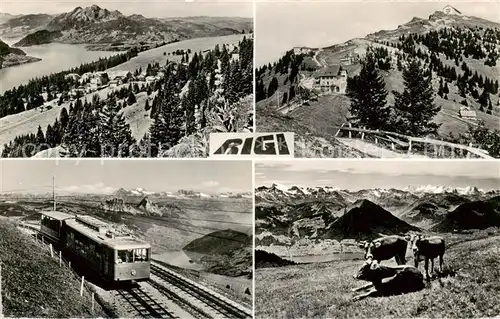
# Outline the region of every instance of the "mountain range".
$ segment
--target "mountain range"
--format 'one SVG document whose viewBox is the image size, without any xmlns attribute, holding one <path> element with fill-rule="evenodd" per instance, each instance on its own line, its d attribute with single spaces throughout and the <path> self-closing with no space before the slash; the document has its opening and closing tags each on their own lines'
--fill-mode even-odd
<svg viewBox="0 0 500 319">
<path fill-rule="evenodd" d="M 240 193 L 234 192 L 223 192 L 216 194 L 212 195 L 201 192 L 190 190 L 181 189 L 176 192 L 154 192 L 148 191 L 142 188 L 128 189 L 123 188 L 119 188 L 112 193 L 113 196 L 122 198 L 142 196 L 159 197 L 184 198 L 248 198 L 252 198 L 251 192 L 246 192 Z"/>
<path fill-rule="evenodd" d="M 317 239 L 368 239 L 376 237 L 380 234 L 398 234 L 421 230 L 442 231 L 451 231 L 467 229 L 483 229 L 494 226 L 500 226 L 500 190 L 486 191 L 473 187 L 458 188 L 435 186 L 414 187 L 403 189 L 369 189 L 353 191 L 339 189 L 332 187 L 306 187 L 294 186 L 288 187 L 277 184 L 269 186 L 260 186 L 255 189 L 255 201 L 256 235 L 269 233 L 273 236 L 257 237 L 257 242 L 266 245 L 298 240 L 302 238 Z"/>
<path fill-rule="evenodd" d="M 162 19 L 145 17 L 139 14 L 135 14 L 127 16 L 116 10 L 112 11 L 95 5 L 87 7 L 77 7 L 71 11 L 56 15 L 47 15 L 43 14 L 14 16 L 3 18 L 4 22 L 0 26 L 0 37 L 24 37 L 14 45 L 17 46 L 30 46 L 54 42 L 74 44 L 92 44 L 91 48 L 123 50 L 125 48 L 137 45 L 145 45 L 166 43 L 200 37 L 220 36 L 253 31 L 253 22 L 251 18 L 225 17 L 221 18 L 211 17 L 167 18 Z"/>
<path fill-rule="evenodd" d="M 160 206 L 152 202 L 148 197 L 144 197 L 139 203 L 135 205 L 128 202 L 121 198 L 113 197 L 114 198 L 107 199 L 100 203 L 99 208 L 104 209 L 102 210 L 118 213 L 125 213 L 135 215 L 157 216 L 164 217 L 179 217 L 180 215 L 185 213 L 180 207 L 172 203 L 167 204 L 163 204 Z"/>
<path fill-rule="evenodd" d="M 500 101 L 498 84 L 500 39 L 500 23 L 465 15 L 449 15 L 437 10 L 426 19 L 417 17 L 393 30 L 380 30 L 359 38 L 320 48 L 292 48 L 279 60 L 256 70 L 257 128 L 261 131 L 294 131 L 299 126 L 300 132 L 296 133 L 296 139 L 318 147 L 318 154 L 311 155 L 310 146 L 303 149 L 298 144 L 296 155 L 302 157 L 340 157 L 325 150 L 336 149 L 343 153 L 342 157 L 363 157 L 376 156 L 365 153 L 361 155 L 355 153 L 362 150 L 343 144 L 336 138 L 337 126 L 345 125 L 352 115 L 349 111 L 351 102 L 344 92 L 317 92 L 313 87 L 314 80 L 323 73 L 341 66 L 351 78 L 361 71 L 361 62 L 368 51 L 374 52 L 379 62 L 379 72 L 384 81 L 388 93 L 387 102 L 391 107 L 394 103 L 394 91 L 400 92 L 404 90 L 402 71 L 408 57 L 415 58 L 427 66 L 433 63 L 432 84 L 434 91 L 434 103 L 441 108 L 432 121 L 441 125 L 435 137 L 455 143 L 467 144 L 471 141 L 462 141 L 465 135 L 481 121 L 488 130 L 496 130 L 500 119 Z M 461 117 L 460 109 L 465 106 L 476 113 L 475 118 Z M 479 98 L 487 90 L 489 101 L 484 106 Z M 446 90 L 440 88 L 446 81 Z M 489 149 L 487 143 L 482 148 Z"/>
</svg>

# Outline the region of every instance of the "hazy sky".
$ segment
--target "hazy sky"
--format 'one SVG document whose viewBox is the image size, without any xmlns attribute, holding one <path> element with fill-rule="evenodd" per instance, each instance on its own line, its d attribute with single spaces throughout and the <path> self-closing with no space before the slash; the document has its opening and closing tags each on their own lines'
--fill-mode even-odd
<svg viewBox="0 0 500 319">
<path fill-rule="evenodd" d="M 494 1 L 417 1 L 351 1 L 347 4 L 345 0 L 335 1 L 306 1 L 298 0 L 285 2 L 267 0 L 256 3 L 256 25 L 255 29 L 256 49 L 256 65 L 260 66 L 276 60 L 288 50 L 295 46 L 323 47 L 344 42 L 353 38 L 362 37 L 377 31 L 395 29 L 400 25 L 410 21 L 414 17 L 428 18 L 429 15 L 449 4 L 455 7 L 465 15 L 481 17 L 496 22 L 500 22 L 500 1 Z"/>
<path fill-rule="evenodd" d="M 364 160 L 297 160 L 291 161 L 274 161 L 256 163 L 255 172 L 255 186 L 268 186 L 274 183 L 282 184 L 288 186 L 296 185 L 301 186 L 330 186 L 342 189 L 356 190 L 374 188 L 391 188 L 402 189 L 409 186 L 418 186 L 427 185 L 458 187 L 475 186 L 483 190 L 500 189 L 500 165 L 498 161 L 487 161 L 483 160 L 477 161 L 444 161 L 434 160 L 430 161 L 382 160 L 372 160 L 368 162 Z"/>
<path fill-rule="evenodd" d="M 163 0 L 150 1 L 152 0 L 141 1 L 139 0 L 129 1 L 112 0 L 102 1 L 70 1 L 60 0 L 56 1 L 48 0 L 14 1 L 12 0 L 8 1 L 0 0 L 0 12 L 5 12 L 13 14 L 45 13 L 49 14 L 67 12 L 72 10 L 76 7 L 86 7 L 95 4 L 101 7 L 110 10 L 117 10 L 126 15 L 137 14 L 141 14 L 147 17 L 169 17 L 192 16 L 226 16 L 253 17 L 253 3 L 249 0 Z"/>
<path fill-rule="evenodd" d="M 174 192 L 180 189 L 200 191 L 207 193 L 212 193 L 232 191 L 237 192 L 252 192 L 252 163 L 248 161 L 174 160 L 48 160 L 2 160 L 0 164 L 0 193 L 24 190 L 27 193 L 51 192 L 52 177 L 55 173 L 56 189 L 62 193 L 72 192 L 95 193 L 109 193 L 119 188 L 131 189 L 140 188 L 155 192 L 166 191 Z"/>
</svg>

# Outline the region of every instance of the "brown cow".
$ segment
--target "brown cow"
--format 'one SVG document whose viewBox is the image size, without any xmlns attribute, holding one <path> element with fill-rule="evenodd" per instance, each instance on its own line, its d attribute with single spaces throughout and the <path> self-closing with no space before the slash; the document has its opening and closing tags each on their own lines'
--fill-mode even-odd
<svg viewBox="0 0 500 319">
<path fill-rule="evenodd" d="M 364 286 L 352 290 L 355 291 L 359 291 L 368 289 L 368 291 L 360 294 L 353 297 L 353 302 L 367 297 L 386 296 L 395 295 L 418 291 L 422 290 L 425 286 L 422 273 L 417 268 L 410 265 L 388 266 L 381 265 L 376 261 L 369 258 L 354 277 L 356 279 L 370 281 L 370 283 Z"/>
<path fill-rule="evenodd" d="M 380 263 L 380 261 L 384 260 L 388 260 L 394 257 L 398 265 L 406 264 L 406 252 L 408 243 L 404 237 L 395 235 L 392 235 L 379 238 L 369 242 L 361 242 L 359 246 L 365 249 L 365 259 L 371 259 L 375 260 Z"/>
<path fill-rule="evenodd" d="M 419 261 L 425 260 L 424 268 L 425 266 L 426 277 L 430 278 L 428 270 L 429 260 L 431 261 L 431 274 L 434 270 L 434 258 L 439 257 L 439 270 L 442 274 L 443 268 L 443 258 L 445 251 L 445 242 L 443 237 L 437 236 L 424 236 L 420 234 L 413 234 L 411 237 L 410 242 L 414 256 L 414 265 L 418 268 Z"/>
</svg>

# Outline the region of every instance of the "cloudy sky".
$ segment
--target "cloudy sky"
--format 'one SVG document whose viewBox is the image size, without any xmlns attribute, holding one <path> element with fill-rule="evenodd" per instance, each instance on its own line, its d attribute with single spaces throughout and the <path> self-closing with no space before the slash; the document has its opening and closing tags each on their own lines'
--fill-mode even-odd
<svg viewBox="0 0 500 319">
<path fill-rule="evenodd" d="M 57 189 L 62 195 L 70 192 L 87 193 L 110 193 L 119 188 L 131 189 L 140 188 L 155 192 L 166 191 L 174 192 L 180 189 L 199 191 L 210 194 L 229 191 L 238 192 L 252 192 L 252 163 L 248 161 L 174 160 L 43 160 L 5 160 L 0 162 L 0 193 L 18 192 L 29 193 L 51 192 L 52 176 L 55 175 Z"/>
<path fill-rule="evenodd" d="M 67 12 L 72 10 L 76 7 L 86 7 L 95 4 L 101 7 L 110 10 L 117 10 L 126 15 L 137 14 L 141 14 L 147 17 L 170 17 L 193 16 L 228 16 L 253 17 L 253 4 L 251 0 L 152 0 L 147 0 L 143 1 L 137 0 L 130 1 L 116 0 L 97 1 L 45 0 L 32 0 L 28 1 L 20 0 L 0 0 L 0 12 L 5 12 L 13 14 L 45 13 L 49 14 Z"/>
<path fill-rule="evenodd" d="M 401 189 L 411 186 L 416 187 L 425 185 L 459 187 L 474 186 L 485 190 L 500 189 L 500 166 L 498 161 L 456 161 L 452 160 L 448 161 L 433 160 L 431 164 L 429 161 L 383 160 L 332 160 L 297 160 L 291 161 L 279 161 L 257 162 L 255 169 L 255 186 L 269 186 L 274 183 L 290 186 L 294 185 L 301 186 L 330 186 L 342 189 L 356 190 L 374 188 L 392 188 Z"/>
<path fill-rule="evenodd" d="M 288 50 L 295 46 L 323 47 L 344 42 L 353 38 L 363 37 L 376 31 L 395 29 L 400 25 L 410 21 L 414 17 L 428 18 L 430 14 L 443 8 L 446 4 L 450 4 L 466 15 L 479 17 L 500 23 L 500 4 L 499 0 L 491 1 L 426 1 L 384 1 L 380 0 L 372 1 L 351 1 L 347 4 L 345 0 L 331 1 L 317 0 L 313 1 L 297 0 L 287 1 L 266 0 L 256 3 L 256 65 L 260 66 L 276 60 Z"/>
</svg>

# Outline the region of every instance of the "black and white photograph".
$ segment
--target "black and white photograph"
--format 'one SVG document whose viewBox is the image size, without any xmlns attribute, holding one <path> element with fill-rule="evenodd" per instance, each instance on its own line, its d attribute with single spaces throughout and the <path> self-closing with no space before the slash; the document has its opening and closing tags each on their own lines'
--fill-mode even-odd
<svg viewBox="0 0 500 319">
<path fill-rule="evenodd" d="M 285 161 L 255 161 L 255 318 L 492 318 L 500 314 L 500 283 L 498 279 L 500 259 L 500 173 L 498 161 L 476 160 L 465 161 L 393 160 L 295 160 Z"/>
<path fill-rule="evenodd" d="M 311 158 L 462 158 L 483 159 L 500 158 L 500 97 L 499 93 L 500 5 L 498 1 L 307 1 L 258 1 L 256 5 L 256 132 L 293 131 L 296 139 L 295 156 Z"/>
<path fill-rule="evenodd" d="M 19 159 L 0 161 L 0 318 L 252 318 L 253 278 L 253 192 L 252 161 L 170 160 L 88 160 L 68 159 L 26 160 Z"/>
<path fill-rule="evenodd" d="M 253 132 L 253 18 L 254 14 L 252 1 L 126 1 L 50 1 L 42 0 L 22 1 L 0 0 L 0 157 L 144 157 L 208 157 L 208 134 L 219 132 Z"/>
</svg>

